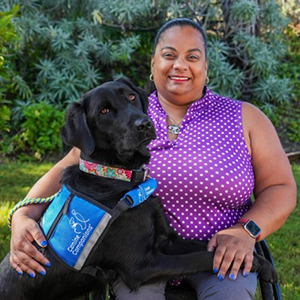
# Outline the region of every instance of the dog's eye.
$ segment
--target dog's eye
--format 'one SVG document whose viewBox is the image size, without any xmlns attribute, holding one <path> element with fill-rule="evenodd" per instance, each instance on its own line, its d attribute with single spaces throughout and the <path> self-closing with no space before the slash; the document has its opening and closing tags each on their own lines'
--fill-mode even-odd
<svg viewBox="0 0 300 300">
<path fill-rule="evenodd" d="M 100 111 L 101 114 L 107 114 L 109 111 L 109 109 L 107 108 L 102 108 Z"/>
<path fill-rule="evenodd" d="M 131 101 L 135 100 L 135 95 L 134 94 L 130 94 L 128 97 L 129 100 Z"/>
</svg>

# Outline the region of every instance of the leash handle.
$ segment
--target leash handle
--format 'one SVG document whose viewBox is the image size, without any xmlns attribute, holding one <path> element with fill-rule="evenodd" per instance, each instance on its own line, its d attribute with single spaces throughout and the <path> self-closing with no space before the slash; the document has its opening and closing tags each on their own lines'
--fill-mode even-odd
<svg viewBox="0 0 300 300">
<path fill-rule="evenodd" d="M 8 216 L 7 223 L 9 228 L 11 228 L 11 223 L 13 214 L 20 208 L 31 204 L 36 204 L 47 203 L 45 204 L 51 203 L 56 196 L 57 196 L 60 191 L 59 191 L 53 195 L 50 196 L 45 198 L 26 198 L 17 203 L 11 210 Z"/>
</svg>

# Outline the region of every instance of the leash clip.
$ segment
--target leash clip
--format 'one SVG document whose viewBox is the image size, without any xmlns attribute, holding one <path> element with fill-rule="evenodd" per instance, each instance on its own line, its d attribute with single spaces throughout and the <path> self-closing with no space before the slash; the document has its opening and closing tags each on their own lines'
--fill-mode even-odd
<svg viewBox="0 0 300 300">
<path fill-rule="evenodd" d="M 143 166 L 142 168 L 144 169 L 144 181 L 147 179 L 151 178 L 150 173 L 150 169 L 147 167 Z"/>
</svg>

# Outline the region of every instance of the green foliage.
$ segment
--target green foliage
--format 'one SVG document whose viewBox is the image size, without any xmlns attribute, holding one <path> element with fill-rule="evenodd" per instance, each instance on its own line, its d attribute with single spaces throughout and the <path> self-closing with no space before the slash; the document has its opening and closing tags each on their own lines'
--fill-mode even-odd
<svg viewBox="0 0 300 300">
<path fill-rule="evenodd" d="M 289 99 L 289 96 L 291 89 L 289 86 L 289 81 L 287 78 L 281 79 L 276 78 L 276 77 L 272 75 L 268 77 L 258 80 L 254 86 L 253 91 L 255 97 L 262 103 L 268 103 L 272 102 L 276 104 L 284 104 L 288 103 Z"/>
<path fill-rule="evenodd" d="M 290 147 L 289 151 L 295 151 L 299 150 L 300 138 L 300 108 L 299 104 L 300 94 L 300 83 L 299 79 L 300 69 L 300 40 L 299 19 L 295 20 L 295 16 L 300 15 L 300 10 L 293 6 L 293 1 L 291 1 L 291 8 L 294 8 L 295 14 L 293 16 L 291 11 L 288 10 L 288 6 L 284 8 L 289 11 L 289 15 L 296 23 L 291 22 L 285 30 L 285 35 L 287 39 L 288 49 L 288 53 L 286 54 L 284 59 L 278 68 L 278 76 L 282 78 L 289 77 L 290 81 L 291 93 L 290 91 L 291 100 L 289 105 L 279 106 L 276 118 L 281 135 L 281 140 L 288 140 L 299 146 Z"/>
<path fill-rule="evenodd" d="M 64 122 L 64 111 L 59 110 L 56 106 L 49 105 L 42 102 L 37 104 L 33 104 L 29 106 L 24 109 L 23 114 L 25 120 L 21 126 L 21 132 L 16 135 L 14 139 L 16 144 L 15 150 L 21 149 L 23 150 L 29 147 L 32 152 L 33 150 L 35 158 L 40 158 L 42 154 L 56 150 L 61 148 L 61 141 L 59 135 L 60 129 Z"/>
<path fill-rule="evenodd" d="M 9 126 L 8 121 L 10 120 L 10 116 L 11 112 L 7 105 L 2 104 L 0 107 L 0 130 L 9 131 Z"/>
<path fill-rule="evenodd" d="M 300 125 L 299 127 L 300 122 L 300 118 L 296 119 L 298 120 L 293 120 L 289 123 L 289 127 L 290 133 L 289 131 L 288 135 L 290 139 L 291 140 L 295 142 L 299 142 L 300 140 Z"/>
<path fill-rule="evenodd" d="M 229 9 L 232 16 L 232 19 L 239 22 L 242 21 L 243 23 L 248 22 L 253 22 L 258 17 L 259 7 L 257 3 L 253 1 L 236 1 L 230 5 Z"/>
<path fill-rule="evenodd" d="M 149 17 L 151 4 L 152 1 L 148 0 L 141 1 L 129 0 L 110 0 L 106 1 L 98 1 L 98 14 L 100 14 L 102 22 L 113 22 L 119 24 L 126 25 L 130 26 L 136 19 L 140 18 Z"/>
<path fill-rule="evenodd" d="M 259 6 L 256 1 L 246 0 L 217 2 L 213 1 L 177 1 L 166 0 L 162 1 L 113 0 L 107 1 L 71 1 L 61 0 L 55 3 L 45 0 L 26 2 L 15 0 L 20 6 L 20 17 L 15 19 L 15 25 L 21 37 L 19 54 L 26 52 L 28 60 L 20 67 L 20 72 L 28 75 L 24 82 L 35 97 L 41 101 L 46 101 L 50 103 L 66 105 L 74 99 L 78 99 L 83 93 L 97 85 L 100 81 L 115 78 L 116 74 L 123 74 L 144 85 L 150 72 L 149 64 L 153 38 L 157 28 L 168 19 L 176 17 L 190 17 L 203 24 L 213 42 L 209 43 L 210 63 L 209 76 L 211 80 L 211 89 L 228 96 L 257 100 L 252 88 L 257 82 L 272 75 L 276 80 L 276 70 L 278 63 L 284 52 L 281 33 L 287 21 L 280 13 L 279 6 L 272 1 L 263 1 Z M 228 51 L 214 53 L 217 43 L 226 47 Z M 24 100 L 24 90 L 17 88 L 20 82 L 16 76 L 16 91 Z M 136 68 L 146 70 L 145 74 L 137 74 Z M 272 97 L 259 97 L 265 102 L 269 102 Z M 141 35 L 149 37 L 143 40 L 144 46 L 141 43 Z M 287 93 L 282 96 L 284 102 L 287 97 Z M 4 0 L 7 6 L 11 1 Z M 33 98 L 28 94 L 27 98 Z"/>
<path fill-rule="evenodd" d="M 228 61 L 227 57 L 230 51 L 230 49 L 227 44 L 219 40 L 213 40 L 208 42 L 208 56 L 209 66 L 208 64 L 209 87 L 211 90 L 218 91 L 221 95 L 231 97 L 239 97 L 241 94 L 241 89 L 244 77 L 244 76 L 240 69 L 236 68 L 232 65 Z"/>
<path fill-rule="evenodd" d="M 10 126 L 9 122 L 11 113 L 8 104 L 11 102 L 4 99 L 3 95 L 9 87 L 7 83 L 13 75 L 13 72 L 10 68 L 10 61 L 6 58 L 9 52 L 9 47 L 14 44 L 17 38 L 14 28 L 12 24 L 11 20 L 18 10 L 18 6 L 14 5 L 10 11 L 0 12 L 0 87 L 1 85 L 0 92 L 0 132 L 4 131 L 10 131 Z M 1 132 L 0 137 L 2 136 Z"/>
<path fill-rule="evenodd" d="M 277 106 L 288 103 L 297 92 L 288 72 L 282 72 L 282 62 L 286 57 L 287 50 L 286 37 L 283 33 L 289 18 L 296 20 L 293 14 L 296 10 L 293 0 L 284 11 L 286 16 L 281 13 L 279 4 L 272 0 L 257 1 L 249 0 L 228 1 L 169 0 L 147 1 L 131 0 L 101 0 L 79 1 L 60 0 L 56 1 L 44 0 L 23 1 L 19 0 L 3 0 L 0 4 L 0 10 L 7 16 L 4 22 L 13 34 L 5 37 L 20 38 L 5 50 L 11 56 L 4 56 L 5 62 L 0 57 L 0 75 L 6 73 L 6 87 L 2 92 L 2 98 L 8 100 L 2 114 L 8 113 L 8 109 L 18 113 L 12 113 L 10 123 L 5 119 L 5 128 L 14 127 L 12 134 L 21 130 L 22 115 L 20 111 L 20 102 L 29 105 L 42 102 L 64 108 L 71 102 L 80 98 L 86 92 L 104 81 L 114 79 L 124 75 L 130 78 L 140 86 L 147 86 L 150 72 L 150 62 L 153 40 L 158 28 L 167 20 L 176 17 L 189 17 L 202 24 L 208 34 L 208 66 L 209 88 L 214 92 L 255 103 L 271 116 L 277 114 Z M 18 14 L 12 3 L 19 5 Z M 1 66 L 6 70 L 2 73 Z"/>
</svg>

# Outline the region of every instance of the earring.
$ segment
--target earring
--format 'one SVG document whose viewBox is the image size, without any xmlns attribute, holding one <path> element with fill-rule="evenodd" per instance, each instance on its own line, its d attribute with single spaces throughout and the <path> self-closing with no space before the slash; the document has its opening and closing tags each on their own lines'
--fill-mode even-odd
<svg viewBox="0 0 300 300">
<path fill-rule="evenodd" d="M 209 79 L 206 75 L 205 81 L 205 85 L 208 85 L 209 81 Z"/>
<path fill-rule="evenodd" d="M 149 77 L 150 81 L 154 81 L 154 77 L 152 73 L 151 73 Z"/>
</svg>

